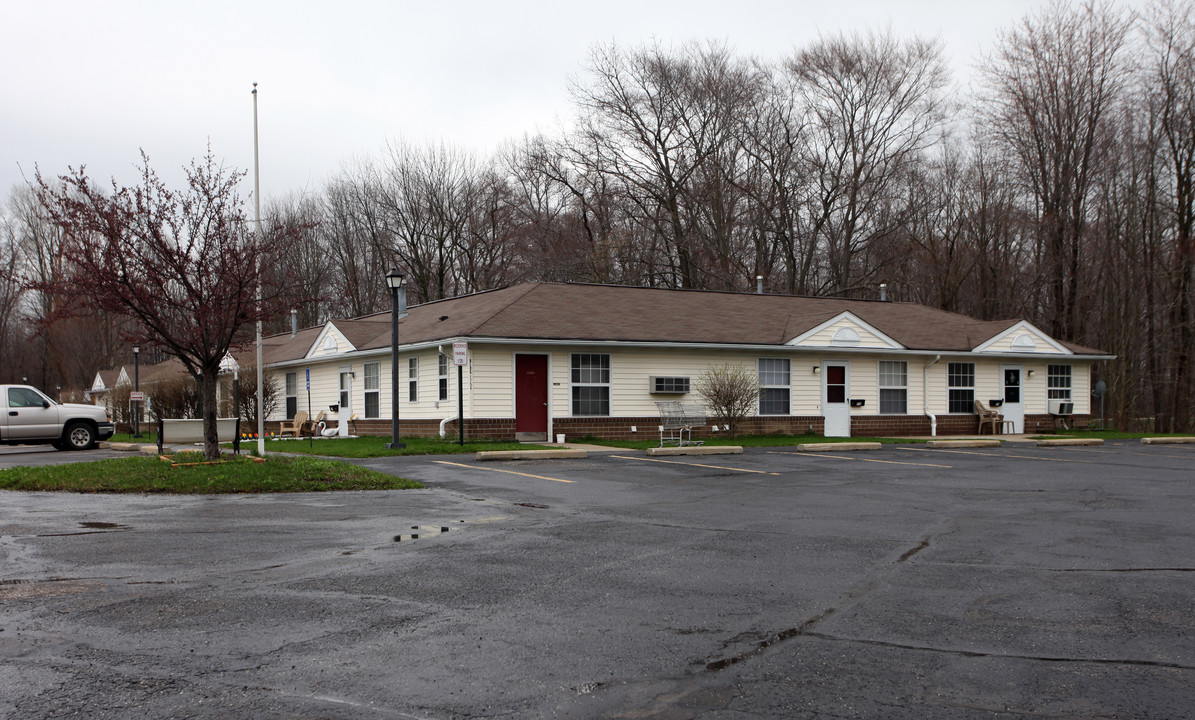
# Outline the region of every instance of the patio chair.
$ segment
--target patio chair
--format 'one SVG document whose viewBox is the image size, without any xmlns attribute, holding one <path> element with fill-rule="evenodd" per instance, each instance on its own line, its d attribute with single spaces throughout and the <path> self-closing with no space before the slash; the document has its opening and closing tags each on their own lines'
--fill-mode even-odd
<svg viewBox="0 0 1195 720">
<path fill-rule="evenodd" d="M 995 435 L 1003 430 L 1003 418 L 1002 414 L 985 406 L 981 401 L 975 399 L 974 403 L 975 411 L 979 418 L 979 433 L 982 434 L 985 425 L 990 426 L 991 434 Z"/>
<path fill-rule="evenodd" d="M 297 411 L 292 421 L 285 420 L 280 423 L 279 436 L 289 433 L 297 438 L 308 418 L 308 413 L 305 411 Z"/>
<path fill-rule="evenodd" d="M 315 428 L 320 422 L 324 420 L 325 415 L 325 411 L 321 411 L 315 416 L 314 420 L 308 420 L 303 423 L 299 430 L 299 436 L 313 434 Z"/>
</svg>

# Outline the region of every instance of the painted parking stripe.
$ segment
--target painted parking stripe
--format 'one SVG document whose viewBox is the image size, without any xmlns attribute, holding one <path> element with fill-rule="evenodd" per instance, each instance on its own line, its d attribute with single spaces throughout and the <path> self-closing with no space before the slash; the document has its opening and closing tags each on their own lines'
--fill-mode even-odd
<svg viewBox="0 0 1195 720">
<path fill-rule="evenodd" d="M 773 475 L 780 475 L 780 473 L 759 470 L 710 465 L 653 458 L 649 458 L 613 455 L 610 457 L 627 460 L 635 460 L 671 464 L 686 465 L 684 466 L 734 471 L 738 472 L 749 473 Z"/>
<path fill-rule="evenodd" d="M 837 456 L 820 453 L 813 455 L 806 453 L 800 453 L 777 451 L 768 451 L 767 454 L 776 454 L 800 457 L 809 459 L 813 459 L 817 457 L 824 457 L 833 459 L 850 460 L 887 464 L 941 468 L 951 469 L 954 466 L 938 464 L 895 461 L 859 457 L 845 456 Z"/>
<path fill-rule="evenodd" d="M 1003 458 L 1026 459 L 1055 462 L 1082 464 L 1105 464 L 1105 462 L 1097 461 L 1020 455 L 1002 453 L 982 452 L 978 451 L 918 448 L 911 448 L 901 447 L 896 449 L 908 451 L 931 453 L 949 453 L 979 456 L 985 456 Z"/>
<path fill-rule="evenodd" d="M 499 468 L 470 465 L 446 461 L 438 461 L 433 461 L 434 463 L 476 470 L 481 470 L 511 474 L 517 475 L 530 478 L 547 480 L 564 483 L 574 483 L 575 481 L 571 480 L 555 478 L 503 469 Z"/>
</svg>

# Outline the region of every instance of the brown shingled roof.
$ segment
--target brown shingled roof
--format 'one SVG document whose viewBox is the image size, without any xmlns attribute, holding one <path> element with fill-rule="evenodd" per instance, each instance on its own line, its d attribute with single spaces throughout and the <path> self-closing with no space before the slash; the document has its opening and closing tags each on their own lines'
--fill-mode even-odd
<svg viewBox="0 0 1195 720">
<path fill-rule="evenodd" d="M 400 323 L 400 338 L 403 345 L 461 337 L 747 345 L 782 345 L 846 310 L 910 350 L 966 352 L 1013 326 L 1018 320 L 984 321 L 911 303 L 580 284 L 531 283 L 413 306 Z M 333 322 L 359 350 L 389 347 L 389 312 L 352 320 Z M 302 357 L 316 337 L 312 335 L 299 354 L 274 353 L 277 360 Z M 1067 344 L 1073 351 L 1085 354 L 1102 354 L 1097 350 Z M 287 350 L 297 350 L 296 345 L 287 344 Z"/>
</svg>

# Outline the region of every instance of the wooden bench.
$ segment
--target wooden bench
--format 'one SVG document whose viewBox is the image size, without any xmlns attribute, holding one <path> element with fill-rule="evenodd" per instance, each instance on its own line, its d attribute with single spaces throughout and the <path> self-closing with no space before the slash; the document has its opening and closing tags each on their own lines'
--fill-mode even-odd
<svg viewBox="0 0 1195 720">
<path fill-rule="evenodd" d="M 205 442 L 202 419 L 168 419 L 158 418 L 158 435 L 157 450 L 161 455 L 165 443 L 200 443 Z M 240 427 L 240 417 L 235 418 L 217 418 L 217 438 L 219 442 L 234 442 L 234 452 L 239 453 Z"/>
</svg>

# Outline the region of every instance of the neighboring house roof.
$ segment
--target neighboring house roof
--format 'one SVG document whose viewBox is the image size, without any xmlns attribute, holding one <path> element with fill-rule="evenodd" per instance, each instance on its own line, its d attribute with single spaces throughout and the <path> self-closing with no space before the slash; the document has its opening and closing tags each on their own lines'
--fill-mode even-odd
<svg viewBox="0 0 1195 720">
<path fill-rule="evenodd" d="M 887 347 L 937 352 L 970 352 L 1024 322 L 1017 319 L 984 321 L 911 303 L 584 284 L 532 283 L 416 305 L 400 321 L 399 335 L 402 346 L 459 338 L 566 341 L 784 346 L 841 317 L 852 318 L 863 332 L 870 330 Z M 358 352 L 390 347 L 390 314 L 386 312 L 355 319 L 333 321 L 336 329 Z M 306 358 L 323 329 L 311 328 L 297 333 L 274 336 L 265 341 L 267 364 Z M 1069 343 L 1059 344 L 1079 355 L 1104 355 L 1101 351 Z"/>
</svg>

